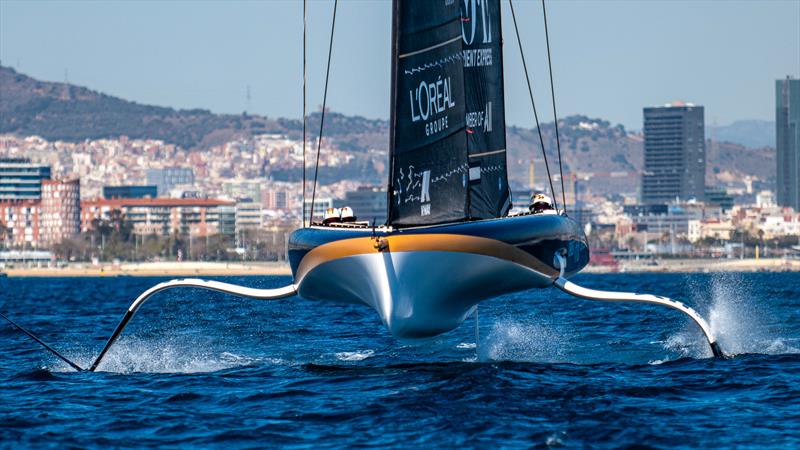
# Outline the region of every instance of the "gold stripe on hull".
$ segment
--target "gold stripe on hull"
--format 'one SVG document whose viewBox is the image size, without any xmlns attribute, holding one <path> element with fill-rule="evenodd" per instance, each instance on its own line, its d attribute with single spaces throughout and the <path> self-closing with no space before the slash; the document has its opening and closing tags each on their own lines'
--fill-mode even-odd
<svg viewBox="0 0 800 450">
<path fill-rule="evenodd" d="M 321 264 L 350 256 L 388 252 L 422 252 L 429 251 L 467 253 L 498 258 L 531 269 L 555 280 L 558 275 L 557 271 L 537 258 L 512 245 L 494 239 L 454 234 L 414 234 L 377 237 L 367 237 L 344 239 L 321 245 L 308 252 L 299 264 L 295 277 L 295 283 L 299 284 L 309 272 Z"/>
</svg>

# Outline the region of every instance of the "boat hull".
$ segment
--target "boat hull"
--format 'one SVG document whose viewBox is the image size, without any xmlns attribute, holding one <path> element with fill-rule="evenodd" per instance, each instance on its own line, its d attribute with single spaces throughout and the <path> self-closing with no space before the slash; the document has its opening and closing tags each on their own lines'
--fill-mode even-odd
<svg viewBox="0 0 800 450">
<path fill-rule="evenodd" d="M 327 227 L 313 227 L 297 230 L 290 239 L 290 255 L 296 286 L 301 297 L 314 300 L 364 304 L 373 308 L 392 334 L 397 338 L 410 339 L 431 337 L 454 329 L 468 316 L 481 301 L 512 292 L 551 286 L 558 274 L 553 261 L 553 253 L 561 250 L 572 256 L 568 270 L 575 273 L 588 262 L 588 249 L 577 223 L 557 215 L 542 219 L 529 216 L 524 220 L 501 219 L 482 224 L 470 223 L 412 229 L 382 231 L 378 229 L 344 230 Z"/>
<path fill-rule="evenodd" d="M 550 277 L 520 265 L 490 256 L 476 254 L 440 251 L 420 251 L 416 252 L 388 252 L 357 255 L 341 258 L 319 265 L 305 276 L 299 285 L 298 294 L 305 298 L 327 301 L 343 301 L 361 303 L 371 306 L 394 336 L 403 339 L 431 337 L 451 330 L 461 324 L 479 302 L 505 293 L 551 285 Z"/>
</svg>

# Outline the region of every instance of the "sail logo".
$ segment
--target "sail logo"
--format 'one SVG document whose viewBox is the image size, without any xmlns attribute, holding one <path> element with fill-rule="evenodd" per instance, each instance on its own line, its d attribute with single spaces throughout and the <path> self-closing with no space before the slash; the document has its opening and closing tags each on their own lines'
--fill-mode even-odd
<svg viewBox="0 0 800 450">
<path fill-rule="evenodd" d="M 430 215 L 431 209 L 430 189 L 431 177 L 431 170 L 425 170 L 422 174 L 422 182 L 420 200 L 422 204 L 421 207 L 421 216 L 425 216 Z"/>
<path fill-rule="evenodd" d="M 493 66 L 493 50 L 490 46 L 489 48 L 465 49 L 461 52 L 463 53 L 462 57 L 464 68 L 481 67 Z"/>
<path fill-rule="evenodd" d="M 486 102 L 485 110 L 469 112 L 466 115 L 466 124 L 470 133 L 474 130 L 482 127 L 484 133 L 488 133 L 492 131 L 492 102 Z"/>
<path fill-rule="evenodd" d="M 491 22 L 491 13 L 487 11 L 488 7 L 488 0 L 464 0 L 464 7 L 462 10 L 462 20 L 461 24 L 463 41 L 466 46 L 471 46 L 475 43 L 489 46 L 482 48 L 465 48 L 462 52 L 464 68 L 481 67 L 493 66 L 493 49 L 491 45 L 493 41 Z"/>
<path fill-rule="evenodd" d="M 439 115 L 456 106 L 456 104 L 452 94 L 450 77 L 444 78 L 439 77 L 436 81 L 430 83 L 423 80 L 420 82 L 419 86 L 409 91 L 411 116 L 413 122 L 426 121 L 436 115 Z M 425 124 L 425 132 L 427 136 L 443 131 L 449 127 L 448 118 L 445 116 L 436 119 Z"/>
<path fill-rule="evenodd" d="M 484 123 L 484 132 L 487 133 L 492 131 L 492 122 L 493 124 L 492 115 L 492 102 L 487 102 L 486 107 L 486 111 Z"/>
<path fill-rule="evenodd" d="M 491 14 L 487 11 L 488 7 L 488 0 L 464 0 L 464 8 L 462 11 L 462 36 L 463 40 L 466 45 L 472 45 L 480 28 L 482 40 L 482 44 L 492 44 L 492 38 L 490 20 Z"/>
</svg>

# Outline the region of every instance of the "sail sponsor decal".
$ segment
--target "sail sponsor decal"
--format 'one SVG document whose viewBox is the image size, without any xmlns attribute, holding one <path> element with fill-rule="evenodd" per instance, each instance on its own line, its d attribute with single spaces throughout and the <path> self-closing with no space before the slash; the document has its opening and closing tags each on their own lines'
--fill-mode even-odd
<svg viewBox="0 0 800 450">
<path fill-rule="evenodd" d="M 427 170 L 423 172 L 420 203 L 421 201 L 421 216 L 426 216 L 430 215 L 431 203 L 430 193 L 431 175 L 431 170 Z"/>
<path fill-rule="evenodd" d="M 434 173 L 431 169 L 425 170 L 419 170 L 413 164 L 399 168 L 393 195 L 395 209 L 406 209 L 410 207 L 415 208 L 419 206 L 419 216 L 430 216 L 437 192 L 445 193 L 445 189 L 437 189 L 437 185 L 450 186 L 460 183 L 462 187 L 466 187 L 466 180 L 471 174 L 471 169 L 467 163 Z M 439 197 L 443 202 L 447 199 Z"/>
<path fill-rule="evenodd" d="M 442 114 L 448 110 L 456 106 L 451 87 L 450 77 L 442 79 L 441 77 L 434 81 L 428 82 L 421 80 L 419 86 L 409 91 L 410 101 L 410 110 L 412 123 L 421 121 L 425 122 L 425 135 L 427 136 L 447 130 L 448 126 L 448 117 Z"/>
<path fill-rule="evenodd" d="M 398 97 L 396 98 L 395 149 L 397 153 L 418 149 L 437 141 L 464 127 L 465 117 L 465 102 L 464 77 L 460 58 L 453 59 L 451 63 L 442 65 L 430 64 L 431 59 L 438 60 L 444 55 L 460 52 L 461 43 L 459 39 L 425 53 L 413 55 L 399 60 L 397 64 L 403 67 L 402 75 L 397 78 Z M 430 66 L 429 70 L 419 71 L 407 70 L 405 66 L 414 67 L 419 66 Z"/>
<path fill-rule="evenodd" d="M 461 58 L 465 76 L 466 123 L 470 134 L 476 134 L 469 144 L 471 154 L 475 148 L 480 152 L 505 147 L 505 134 L 502 65 L 502 59 L 500 43 L 500 7 L 499 0 L 462 0 L 461 10 L 462 16 L 461 26 L 463 47 Z M 480 136 L 492 133 L 494 129 L 502 130 L 501 137 Z M 502 110 L 497 115 L 492 114 L 494 104 Z"/>
<path fill-rule="evenodd" d="M 490 101 L 486 103 L 484 110 L 466 112 L 466 125 L 469 133 L 474 133 L 475 129 L 481 129 L 485 133 L 492 132 L 492 102 Z"/>
<path fill-rule="evenodd" d="M 490 4 L 491 0 L 463 0 L 462 17 L 462 39 L 466 47 L 463 51 L 463 63 L 465 68 L 492 66 L 494 49 L 491 45 L 493 41 L 493 32 L 491 24 L 493 17 Z M 499 9 L 496 14 L 499 18 Z"/>
<path fill-rule="evenodd" d="M 468 49 L 463 51 L 463 63 L 465 68 L 477 67 L 492 66 L 492 51 L 491 47 L 486 49 Z"/>
</svg>

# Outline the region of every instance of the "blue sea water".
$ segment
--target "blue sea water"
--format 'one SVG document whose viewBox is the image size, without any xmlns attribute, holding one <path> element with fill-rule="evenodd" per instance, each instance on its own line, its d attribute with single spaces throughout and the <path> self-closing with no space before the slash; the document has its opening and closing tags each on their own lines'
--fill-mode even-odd
<svg viewBox="0 0 800 450">
<path fill-rule="evenodd" d="M 131 447 L 158 446 L 192 448 L 487 447 L 800 448 L 800 274 L 759 274 L 653 274 L 581 275 L 574 280 L 589 287 L 657 293 L 685 301 L 708 318 L 725 351 L 736 356 L 726 360 L 714 360 L 694 324 L 674 311 L 648 305 L 606 304 L 572 298 L 553 289 L 525 292 L 486 301 L 479 310 L 479 344 L 475 346 L 475 323 L 471 318 L 455 331 L 424 342 L 398 342 L 388 335 L 373 311 L 366 307 L 317 303 L 295 298 L 272 302 L 247 300 L 201 290 L 176 290 L 160 293 L 141 310 L 97 373 L 76 373 L 6 323 L 0 321 L 0 447 Z M 0 309 L 85 367 L 97 353 L 131 301 L 160 278 L 0 279 Z M 219 278 L 255 287 L 275 287 L 288 283 L 288 277 Z"/>
</svg>

